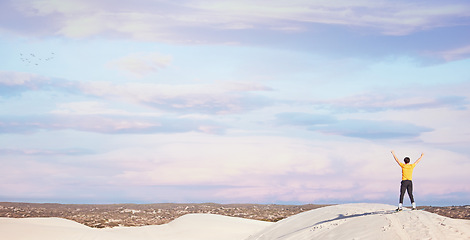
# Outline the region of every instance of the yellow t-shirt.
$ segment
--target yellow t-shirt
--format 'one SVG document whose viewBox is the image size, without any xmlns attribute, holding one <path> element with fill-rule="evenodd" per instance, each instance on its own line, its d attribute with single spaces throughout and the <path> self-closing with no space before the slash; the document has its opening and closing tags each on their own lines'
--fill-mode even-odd
<svg viewBox="0 0 470 240">
<path fill-rule="evenodd" d="M 402 169 L 402 180 L 412 180 L 412 176 L 413 170 L 416 164 L 411 164 L 399 163 Z"/>
</svg>

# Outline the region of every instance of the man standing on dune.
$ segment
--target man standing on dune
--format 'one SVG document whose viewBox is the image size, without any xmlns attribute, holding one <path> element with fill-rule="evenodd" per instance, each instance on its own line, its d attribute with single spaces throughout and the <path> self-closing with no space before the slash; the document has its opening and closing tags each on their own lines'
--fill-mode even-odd
<svg viewBox="0 0 470 240">
<path fill-rule="evenodd" d="M 422 153 L 420 157 L 412 164 L 408 164 L 410 163 L 410 158 L 405 156 L 404 160 L 405 164 L 400 162 L 399 161 L 395 155 L 393 149 L 391 152 L 395 160 L 400 166 L 402 169 L 402 178 L 400 190 L 400 194 L 399 205 L 397 211 L 401 211 L 403 206 L 403 200 L 405 192 L 406 190 L 408 193 L 408 195 L 412 204 L 412 210 L 416 210 L 416 205 L 412 192 L 413 191 L 412 176 L 413 170 L 416 165 L 421 159 L 423 157 L 424 153 Z"/>
</svg>

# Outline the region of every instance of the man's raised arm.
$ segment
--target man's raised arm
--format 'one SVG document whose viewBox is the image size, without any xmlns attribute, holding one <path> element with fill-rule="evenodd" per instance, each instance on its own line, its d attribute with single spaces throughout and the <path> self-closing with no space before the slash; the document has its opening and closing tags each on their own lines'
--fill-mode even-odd
<svg viewBox="0 0 470 240">
<path fill-rule="evenodd" d="M 393 149 L 391 152 L 396 162 L 400 165 L 400 163 L 396 156 L 395 155 Z"/>
<path fill-rule="evenodd" d="M 424 154 L 423 152 L 420 157 L 416 160 L 414 164 L 416 164 L 420 162 Z"/>
</svg>

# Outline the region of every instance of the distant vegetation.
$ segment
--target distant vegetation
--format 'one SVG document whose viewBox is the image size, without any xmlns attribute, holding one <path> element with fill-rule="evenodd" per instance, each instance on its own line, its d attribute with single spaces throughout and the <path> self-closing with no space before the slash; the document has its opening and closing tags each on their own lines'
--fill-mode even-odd
<svg viewBox="0 0 470 240">
<path fill-rule="evenodd" d="M 237 217 L 274 222 L 299 213 L 321 207 L 328 206 L 311 204 L 305 205 L 277 205 L 271 204 L 267 205 L 259 204 L 217 204 L 213 203 L 193 204 L 175 204 L 171 203 L 149 204 L 59 204 L 19 203 L 4 202 L 0 204 L 0 217 L 12 217 L 16 218 L 39 217 L 59 217 L 69 219 L 86 225 L 92 227 L 99 228 L 121 226 L 133 226 L 156 225 L 167 223 L 183 215 L 193 213 L 206 213 Z"/>
</svg>

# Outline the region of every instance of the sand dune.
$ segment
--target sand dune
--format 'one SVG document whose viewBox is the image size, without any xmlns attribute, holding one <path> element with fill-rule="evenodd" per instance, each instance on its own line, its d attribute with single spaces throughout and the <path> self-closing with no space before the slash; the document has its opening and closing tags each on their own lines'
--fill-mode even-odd
<svg viewBox="0 0 470 240">
<path fill-rule="evenodd" d="M 69 220 L 58 218 L 0 218 L 0 239 L 17 240 L 91 240 L 148 240 L 152 239 L 171 240 L 237 240 L 244 239 L 250 235 L 263 229 L 273 223 L 267 222 L 209 214 L 187 214 L 167 224 L 141 227 L 121 227 L 102 229 L 91 228 Z"/>
<path fill-rule="evenodd" d="M 397 207 L 391 205 L 377 204 L 345 204 L 321 208 L 298 214 L 280 221 L 250 237 L 246 240 L 290 240 L 331 239 L 388 239 L 392 240 L 401 239 L 453 239 L 470 239 L 470 220 L 461 220 L 448 218 L 424 211 L 412 211 L 408 209 L 397 213 L 393 210 Z"/>
<path fill-rule="evenodd" d="M 66 219 L 56 218 L 25 218 L 21 219 L 9 218 L 0 218 L 0 238 L 12 240 L 28 239 L 43 240 L 85 240 L 89 239 L 100 240 L 148 240 L 152 239 L 169 240 L 260 240 L 278 240 L 337 239 L 470 239 L 470 221 L 453 219 L 422 211 L 412 211 L 407 209 L 402 212 L 394 213 L 394 206 L 381 204 L 345 204 L 321 208 L 298 214 L 275 223 L 266 222 L 209 214 L 191 214 L 185 215 L 167 224 L 162 225 L 139 227 L 122 227 L 102 229 L 91 228 Z"/>
</svg>

